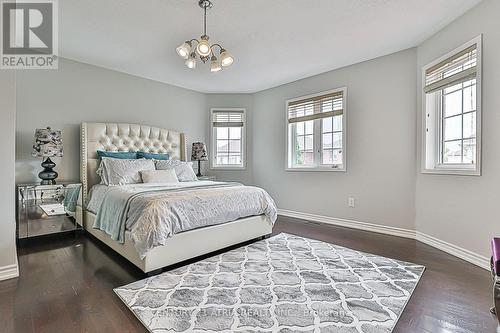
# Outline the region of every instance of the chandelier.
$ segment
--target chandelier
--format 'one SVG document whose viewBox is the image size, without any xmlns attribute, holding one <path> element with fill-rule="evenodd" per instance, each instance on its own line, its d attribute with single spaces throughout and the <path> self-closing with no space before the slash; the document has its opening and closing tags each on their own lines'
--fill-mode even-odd
<svg viewBox="0 0 500 333">
<path fill-rule="evenodd" d="M 196 58 L 198 54 L 203 64 L 210 60 L 210 68 L 211 72 L 217 72 L 232 64 L 234 60 L 232 56 L 219 44 L 210 44 L 208 35 L 207 34 L 207 10 L 213 7 L 213 3 L 209 0 L 199 0 L 198 4 L 204 11 L 204 34 L 199 39 L 193 39 L 186 41 L 178 47 L 176 49 L 177 53 L 185 60 L 185 64 L 188 68 L 192 69 L 196 68 Z M 213 49 L 217 47 L 219 50 L 219 59 L 215 54 Z"/>
</svg>

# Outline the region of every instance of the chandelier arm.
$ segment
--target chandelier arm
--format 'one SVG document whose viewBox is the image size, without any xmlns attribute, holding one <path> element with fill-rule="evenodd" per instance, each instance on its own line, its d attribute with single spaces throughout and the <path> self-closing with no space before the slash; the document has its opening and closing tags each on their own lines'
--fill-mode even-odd
<svg viewBox="0 0 500 333">
<path fill-rule="evenodd" d="M 213 43 L 210 47 L 210 48 L 212 51 L 213 52 L 212 48 L 216 46 L 219 47 L 220 51 L 219 51 L 220 53 L 223 49 L 223 48 L 220 44 L 216 43 L 214 45 Z"/>
</svg>

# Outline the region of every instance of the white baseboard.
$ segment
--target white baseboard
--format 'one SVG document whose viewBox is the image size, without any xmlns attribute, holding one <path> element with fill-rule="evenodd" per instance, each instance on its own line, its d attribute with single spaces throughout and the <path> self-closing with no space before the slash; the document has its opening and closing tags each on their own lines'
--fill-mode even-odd
<svg viewBox="0 0 500 333">
<path fill-rule="evenodd" d="M 490 269 L 489 259 L 485 257 L 473 252 L 420 232 L 413 230 L 382 225 L 358 221 L 340 218 L 331 217 L 313 214 L 294 211 L 282 209 L 278 209 L 278 214 L 289 217 L 296 218 L 350 228 L 401 237 L 414 239 L 471 263 L 487 270 Z"/>
<path fill-rule="evenodd" d="M 491 270 L 489 258 L 483 256 L 458 246 L 447 242 L 426 234 L 416 231 L 416 240 L 436 248 L 480 267 L 486 270 Z"/>
<path fill-rule="evenodd" d="M 19 275 L 19 270 L 17 262 L 16 263 L 16 264 L 0 267 L 0 281 L 18 277 Z"/>
<path fill-rule="evenodd" d="M 407 229 L 388 226 L 340 218 L 329 217 L 325 216 L 307 213 L 293 211 L 289 210 L 279 209 L 278 214 L 280 215 L 312 221 L 317 222 L 331 224 L 344 227 L 379 233 L 395 236 L 407 238 L 415 239 L 415 231 Z"/>
</svg>

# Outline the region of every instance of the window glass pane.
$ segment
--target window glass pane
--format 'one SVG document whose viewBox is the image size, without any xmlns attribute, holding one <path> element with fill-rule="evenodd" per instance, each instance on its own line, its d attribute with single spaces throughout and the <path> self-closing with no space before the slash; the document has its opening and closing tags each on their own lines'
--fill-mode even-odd
<svg viewBox="0 0 500 333">
<path fill-rule="evenodd" d="M 241 155 L 239 154 L 230 154 L 228 158 L 228 163 L 232 165 L 237 165 L 242 163 L 241 160 Z"/>
<path fill-rule="evenodd" d="M 297 135 L 304 135 L 305 133 L 305 126 L 304 122 L 297 122 L 299 123 L 295 123 Z"/>
<path fill-rule="evenodd" d="M 461 141 L 459 139 L 458 141 L 446 142 L 444 143 L 443 148 L 443 163 L 457 164 L 462 163 L 461 155 L 462 153 Z"/>
<path fill-rule="evenodd" d="M 463 102 L 464 108 L 463 112 L 475 111 L 476 109 L 476 85 L 475 85 L 467 87 L 463 91 Z"/>
<path fill-rule="evenodd" d="M 230 135 L 230 139 L 241 139 L 241 137 L 242 129 L 239 127 L 233 127 L 229 128 Z"/>
<path fill-rule="evenodd" d="M 322 164 L 332 164 L 333 162 L 333 150 L 329 149 L 322 151 Z"/>
<path fill-rule="evenodd" d="M 296 148 L 299 150 L 303 150 L 305 149 L 305 145 L 304 140 L 305 142 L 305 137 L 303 136 L 297 136 L 296 139 Z"/>
<path fill-rule="evenodd" d="M 451 140 L 460 139 L 462 134 L 462 117 L 463 116 L 460 115 L 444 119 L 444 140 L 446 141 Z"/>
<path fill-rule="evenodd" d="M 314 122 L 314 120 L 309 120 L 311 121 L 306 121 L 305 124 L 305 134 L 313 134 Z"/>
<path fill-rule="evenodd" d="M 240 153 L 241 151 L 241 141 L 239 140 L 230 140 L 229 143 L 229 151 L 232 153 Z"/>
<path fill-rule="evenodd" d="M 333 131 L 342 131 L 342 127 L 343 115 L 338 115 L 340 116 L 334 116 L 333 119 Z"/>
<path fill-rule="evenodd" d="M 337 165 L 341 165 L 342 163 L 342 150 L 340 149 L 325 149 L 327 150 L 322 150 L 322 164 L 326 165 L 330 165 L 332 164 Z"/>
<path fill-rule="evenodd" d="M 307 135 L 309 136 L 305 136 L 305 150 L 312 150 L 313 148 L 313 136 L 311 135 Z"/>
<path fill-rule="evenodd" d="M 462 90 L 458 90 L 458 91 L 445 95 L 444 94 L 443 110 L 444 116 L 447 117 L 453 115 L 458 114 L 462 112 Z"/>
<path fill-rule="evenodd" d="M 342 133 L 340 132 L 338 133 L 333 133 L 333 148 L 342 148 Z"/>
<path fill-rule="evenodd" d="M 314 153 L 312 152 L 303 152 L 302 155 L 303 155 L 303 159 L 304 165 L 313 165 L 314 163 Z"/>
<path fill-rule="evenodd" d="M 301 151 L 297 149 L 293 152 L 295 153 L 294 160 L 294 164 L 299 165 L 303 165 L 303 160 L 302 151 Z"/>
<path fill-rule="evenodd" d="M 476 112 L 472 112 L 463 115 L 463 137 L 466 138 L 471 138 L 476 137 Z"/>
<path fill-rule="evenodd" d="M 229 132 L 227 127 L 216 127 L 216 138 L 219 139 L 229 139 L 228 135 L 229 133 L 227 132 Z"/>
<path fill-rule="evenodd" d="M 461 83 L 454 85 L 450 87 L 445 88 L 444 91 L 445 94 L 448 94 L 452 92 L 456 91 L 460 89 L 462 89 L 463 84 Z"/>
<path fill-rule="evenodd" d="M 217 153 L 226 152 L 228 152 L 228 140 L 217 140 Z"/>
<path fill-rule="evenodd" d="M 336 165 L 340 165 L 343 164 L 343 159 L 342 150 L 340 149 L 335 149 L 333 150 L 332 163 Z"/>
<path fill-rule="evenodd" d="M 466 164 L 470 164 L 475 163 L 476 153 L 476 142 L 475 138 L 470 140 L 464 140 L 463 145 L 464 154 L 463 159 L 463 163 Z"/>
<path fill-rule="evenodd" d="M 225 165 L 229 164 L 229 159 L 227 155 L 223 155 L 219 156 L 218 154 L 217 159 L 217 164 L 221 165 Z"/>
<path fill-rule="evenodd" d="M 324 133 L 328 132 L 332 132 L 332 117 L 327 117 L 329 118 L 323 118 L 322 121 L 322 132 Z"/>
<path fill-rule="evenodd" d="M 332 148 L 332 135 L 331 133 L 327 133 L 322 135 L 322 147 L 323 149 L 327 149 Z"/>
</svg>

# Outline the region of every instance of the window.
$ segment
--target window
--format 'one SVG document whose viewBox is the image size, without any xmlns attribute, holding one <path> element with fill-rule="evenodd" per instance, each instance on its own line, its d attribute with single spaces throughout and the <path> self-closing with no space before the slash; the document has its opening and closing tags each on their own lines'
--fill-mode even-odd
<svg viewBox="0 0 500 333">
<path fill-rule="evenodd" d="M 480 87 L 481 81 L 481 38 L 480 36 L 424 68 L 423 73 L 424 114 L 423 135 L 424 140 L 423 149 L 423 159 L 422 172 L 439 173 L 480 175 L 480 149 L 481 117 L 480 99 L 481 93 Z"/>
<path fill-rule="evenodd" d="M 211 168 L 234 169 L 241 169 L 245 168 L 245 109 L 211 109 L 211 131 L 212 135 L 211 146 Z"/>
<path fill-rule="evenodd" d="M 328 170 L 345 171 L 345 150 L 346 138 L 345 131 L 346 125 L 345 102 L 346 88 L 341 88 L 330 91 L 289 100 L 286 104 L 287 120 L 287 170 L 314 170 L 319 171 Z"/>
</svg>

